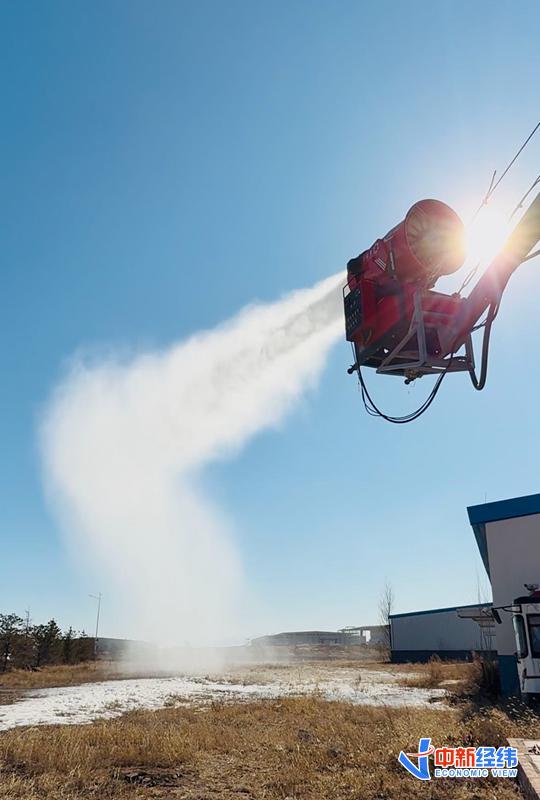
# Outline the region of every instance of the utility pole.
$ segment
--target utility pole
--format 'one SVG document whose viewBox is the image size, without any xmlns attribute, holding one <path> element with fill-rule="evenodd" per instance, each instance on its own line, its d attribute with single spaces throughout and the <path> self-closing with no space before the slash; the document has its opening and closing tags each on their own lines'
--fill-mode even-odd
<svg viewBox="0 0 540 800">
<path fill-rule="evenodd" d="M 89 594 L 90 597 L 97 600 L 97 611 L 95 632 L 94 643 L 94 657 L 97 662 L 98 648 L 98 636 L 99 630 L 100 610 L 102 597 L 102 593 L 100 591 L 98 595 Z"/>
</svg>

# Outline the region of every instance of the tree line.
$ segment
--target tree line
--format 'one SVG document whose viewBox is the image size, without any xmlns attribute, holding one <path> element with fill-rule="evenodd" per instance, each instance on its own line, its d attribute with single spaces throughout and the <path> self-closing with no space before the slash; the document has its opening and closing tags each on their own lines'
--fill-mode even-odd
<svg viewBox="0 0 540 800">
<path fill-rule="evenodd" d="M 48 665 L 73 664 L 92 659 L 95 653 L 95 640 L 83 632 L 76 632 L 72 627 L 63 632 L 53 618 L 45 624 L 31 624 L 29 619 L 24 619 L 15 614 L 0 614 L 0 673 L 13 668 L 36 669 Z"/>
</svg>

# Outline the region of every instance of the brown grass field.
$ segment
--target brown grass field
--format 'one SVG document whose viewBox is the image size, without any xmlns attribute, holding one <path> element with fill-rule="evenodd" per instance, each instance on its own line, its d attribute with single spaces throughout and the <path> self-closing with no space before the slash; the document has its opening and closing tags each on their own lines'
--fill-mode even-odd
<svg viewBox="0 0 540 800">
<path fill-rule="evenodd" d="M 128 676 L 122 673 L 118 666 L 111 662 L 86 662 L 82 664 L 51 666 L 35 671 L 30 670 L 16 669 L 0 674 L 0 705 L 13 702 L 25 691 L 33 689 L 59 687 L 106 680 L 120 679 Z"/>
<path fill-rule="evenodd" d="M 59 687 L 106 680 L 118 680 L 150 674 L 143 671 L 125 671 L 119 663 L 102 661 L 69 665 L 50 666 L 36 671 L 16 669 L 0 674 L 0 692 L 21 692 L 33 689 Z M 320 660 L 309 659 L 305 664 L 313 666 L 331 664 L 333 669 L 367 668 L 371 670 L 389 671 L 403 676 L 403 684 L 409 686 L 436 686 L 446 682 L 456 680 L 460 681 L 469 680 L 474 669 L 473 664 L 462 662 L 444 662 L 436 661 L 426 664 L 392 664 L 364 659 Z M 306 667 L 302 661 L 290 661 L 281 663 L 247 665 L 242 671 L 243 675 L 255 674 L 257 680 L 264 679 L 265 671 L 269 665 L 273 673 L 277 670 L 289 671 L 293 669 L 302 670 Z M 412 672 L 415 677 L 409 677 Z"/>
<path fill-rule="evenodd" d="M 82 664 L 51 666 L 35 671 L 30 670 L 16 669 L 0 674 L 0 689 L 6 689 L 23 690 L 37 688 L 45 688 L 81 684 L 79 683 L 106 680 L 110 680 L 122 675 L 116 666 L 105 662 L 86 662 Z"/>
<path fill-rule="evenodd" d="M 396 761 L 400 749 L 414 751 L 421 736 L 431 736 L 436 744 L 460 745 L 503 744 L 508 736 L 540 736 L 540 718 L 525 708 L 484 707 L 462 700 L 447 708 L 379 708 L 327 701 L 315 696 L 244 703 L 218 703 L 197 708 L 171 707 L 156 711 L 131 712 L 117 719 L 85 725 L 19 728 L 0 734 L 0 799 L 5 800 L 66 800 L 104 798 L 123 800 L 148 798 L 198 800 L 383 800 L 415 798 L 491 800 L 520 797 L 514 781 L 504 779 L 434 780 L 427 784 L 410 778 Z M 443 664 L 439 682 L 462 680 L 460 686 L 470 686 L 471 667 Z M 411 672 L 424 672 L 427 684 L 432 680 L 431 667 L 410 666 L 400 668 L 405 681 Z"/>
</svg>

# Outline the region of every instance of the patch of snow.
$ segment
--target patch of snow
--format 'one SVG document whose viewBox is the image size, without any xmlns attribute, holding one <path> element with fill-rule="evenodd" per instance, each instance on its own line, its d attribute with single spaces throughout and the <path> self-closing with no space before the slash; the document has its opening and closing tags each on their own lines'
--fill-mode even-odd
<svg viewBox="0 0 540 800">
<path fill-rule="evenodd" d="M 285 696 L 315 694 L 329 700 L 340 700 L 354 704 L 400 706 L 426 706 L 434 700 L 444 698 L 444 689 L 409 688 L 398 685 L 395 677 L 387 673 L 362 671 L 359 680 L 357 670 L 352 677 L 347 669 L 329 678 L 308 681 L 275 679 L 264 683 L 246 683 L 205 678 L 172 677 L 125 679 L 37 690 L 10 705 L 0 705 L 0 731 L 16 727 L 51 724 L 80 724 L 89 723 L 99 718 L 113 718 L 135 709 L 158 709 L 170 704 L 197 704 L 220 700 L 237 702 L 261 699 L 273 699 Z"/>
</svg>

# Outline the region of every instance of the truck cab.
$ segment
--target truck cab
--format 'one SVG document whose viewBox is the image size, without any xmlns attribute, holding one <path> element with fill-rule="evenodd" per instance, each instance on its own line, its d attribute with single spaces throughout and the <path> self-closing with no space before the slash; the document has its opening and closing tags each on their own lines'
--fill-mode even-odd
<svg viewBox="0 0 540 800">
<path fill-rule="evenodd" d="M 515 599 L 512 608 L 512 620 L 515 634 L 517 666 L 521 692 L 524 697 L 531 695 L 540 695 L 540 591 L 535 587 L 528 596 L 522 596 Z"/>
</svg>

